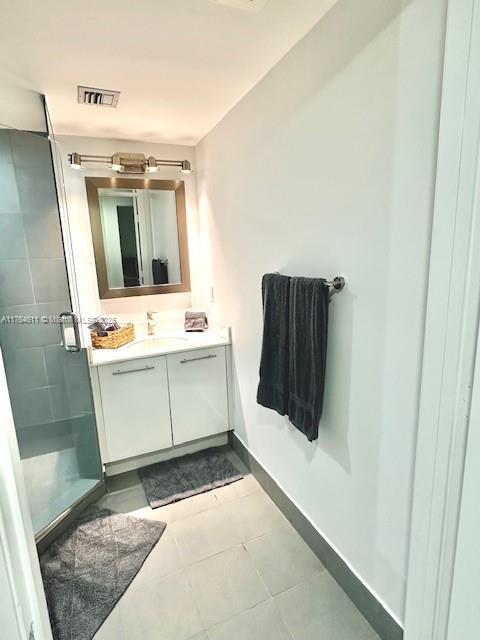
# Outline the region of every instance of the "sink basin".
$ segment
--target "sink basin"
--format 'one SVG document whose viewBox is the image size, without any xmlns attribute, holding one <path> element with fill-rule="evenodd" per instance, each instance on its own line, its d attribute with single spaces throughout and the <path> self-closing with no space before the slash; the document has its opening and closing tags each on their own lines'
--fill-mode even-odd
<svg viewBox="0 0 480 640">
<path fill-rule="evenodd" d="M 170 336 L 151 336 L 153 337 L 144 338 L 130 343 L 123 348 L 128 349 L 134 349 L 138 351 L 147 351 L 153 348 L 161 348 L 159 349 L 168 348 L 181 347 L 183 343 L 187 342 L 187 338 Z"/>
</svg>

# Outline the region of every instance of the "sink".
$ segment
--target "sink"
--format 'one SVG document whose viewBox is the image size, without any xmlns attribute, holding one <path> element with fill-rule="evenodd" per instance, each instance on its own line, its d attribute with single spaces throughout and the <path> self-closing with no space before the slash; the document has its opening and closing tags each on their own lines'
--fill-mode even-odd
<svg viewBox="0 0 480 640">
<path fill-rule="evenodd" d="M 164 349 L 169 348 L 181 347 L 183 343 L 188 342 L 187 338 L 170 336 L 153 336 L 146 338 L 140 339 L 125 346 L 124 349 L 134 349 L 138 351 L 148 351 L 154 348 Z"/>
</svg>

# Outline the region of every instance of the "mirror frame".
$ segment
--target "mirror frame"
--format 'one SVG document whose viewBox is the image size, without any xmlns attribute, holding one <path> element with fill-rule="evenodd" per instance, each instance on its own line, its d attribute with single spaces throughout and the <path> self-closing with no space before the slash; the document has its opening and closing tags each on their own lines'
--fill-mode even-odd
<svg viewBox="0 0 480 640">
<path fill-rule="evenodd" d="M 151 179 L 85 177 L 87 195 L 98 285 L 100 299 L 187 292 L 191 291 L 186 216 L 185 182 L 180 180 L 149 180 Z M 101 188 L 149 190 L 163 190 L 175 192 L 180 268 L 182 276 L 182 282 L 178 283 L 132 287 L 109 288 L 101 219 L 99 195 L 97 191 Z"/>
</svg>

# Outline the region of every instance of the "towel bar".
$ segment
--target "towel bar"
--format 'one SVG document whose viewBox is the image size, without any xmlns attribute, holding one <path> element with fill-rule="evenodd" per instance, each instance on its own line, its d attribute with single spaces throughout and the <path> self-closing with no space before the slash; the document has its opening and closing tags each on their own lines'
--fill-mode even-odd
<svg viewBox="0 0 480 640">
<path fill-rule="evenodd" d="M 332 281 L 325 281 L 325 286 L 329 287 L 329 296 L 330 298 L 335 294 L 343 290 L 346 284 L 345 278 L 342 276 L 335 276 Z M 274 273 L 280 274 L 280 272 L 278 271 Z"/>
</svg>

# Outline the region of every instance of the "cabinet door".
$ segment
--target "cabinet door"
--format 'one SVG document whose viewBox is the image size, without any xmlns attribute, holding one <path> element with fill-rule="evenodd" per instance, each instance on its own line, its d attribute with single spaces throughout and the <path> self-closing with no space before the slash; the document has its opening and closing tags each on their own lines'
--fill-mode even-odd
<svg viewBox="0 0 480 640">
<path fill-rule="evenodd" d="M 167 374 L 165 357 L 157 357 L 107 365 L 99 367 L 99 375 L 107 448 L 110 462 L 164 449 L 172 446 Z"/>
<path fill-rule="evenodd" d="M 173 440 L 175 445 L 227 431 L 228 424 L 226 370 L 225 347 L 216 347 L 167 356 L 172 423 Z"/>
</svg>

